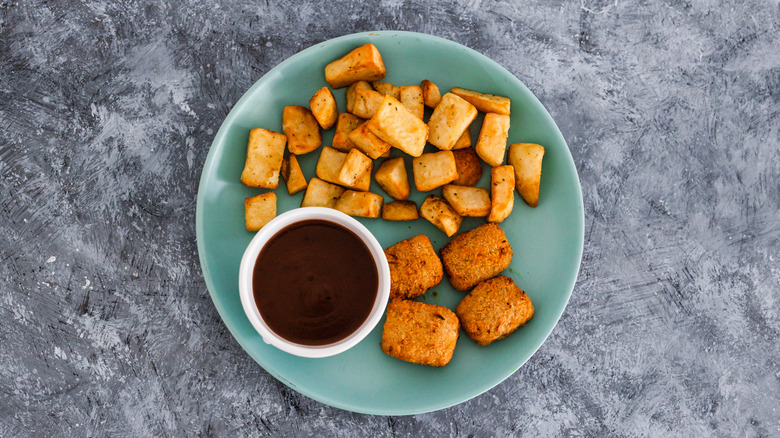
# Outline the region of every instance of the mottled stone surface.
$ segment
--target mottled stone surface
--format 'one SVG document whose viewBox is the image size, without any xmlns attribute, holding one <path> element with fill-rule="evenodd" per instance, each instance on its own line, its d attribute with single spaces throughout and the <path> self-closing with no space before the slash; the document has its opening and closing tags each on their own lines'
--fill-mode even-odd
<svg viewBox="0 0 780 438">
<path fill-rule="evenodd" d="M 588 0 L 517 5 L 481 0 L 467 6 L 445 1 L 388 1 L 374 6 L 352 1 L 327 6 L 286 1 L 219 4 L 211 0 L 188 2 L 0 2 L 0 436 L 169 435 L 273 436 L 506 435 L 549 436 L 779 436 L 780 427 L 780 6 L 777 1 L 612 2 Z M 312 44 L 347 33 L 378 29 L 414 30 L 449 38 L 487 54 L 518 76 L 547 106 L 569 143 L 582 181 L 586 221 L 584 259 L 574 294 L 557 328 L 536 355 L 506 382 L 467 403 L 435 413 L 405 417 L 376 417 L 343 412 L 298 395 L 259 368 L 228 333 L 210 300 L 200 272 L 195 241 L 194 210 L 200 172 L 215 132 L 239 95 L 275 64 Z"/>
</svg>

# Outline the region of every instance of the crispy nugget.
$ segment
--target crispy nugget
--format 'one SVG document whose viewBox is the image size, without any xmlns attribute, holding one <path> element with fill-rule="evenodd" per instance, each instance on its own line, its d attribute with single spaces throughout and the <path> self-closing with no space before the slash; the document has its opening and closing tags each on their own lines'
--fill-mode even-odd
<svg viewBox="0 0 780 438">
<path fill-rule="evenodd" d="M 524 325 L 533 317 L 534 309 L 530 299 L 510 278 L 503 276 L 497 276 L 476 286 L 472 292 L 461 300 L 455 311 L 466 333 L 479 345 L 483 346 L 488 345 L 494 341 L 506 338 L 518 328 Z"/>
<path fill-rule="evenodd" d="M 389 265 L 391 277 L 390 299 L 412 299 L 418 297 L 434 286 L 440 283 L 443 277 L 443 268 L 442 263 L 432 246 L 428 237 L 422 234 L 399 242 L 385 250 Z"/>
<path fill-rule="evenodd" d="M 490 223 L 461 234 L 452 239 L 441 251 L 443 263 L 451 283 L 455 288 L 462 291 L 469 290 L 479 283 L 493 277 L 508 267 L 511 261 L 513 253 L 509 243 L 502 229 L 496 224 Z"/>
<path fill-rule="evenodd" d="M 395 300 L 388 304 L 386 321 L 384 325 L 381 346 L 382 350 L 389 355 L 398 359 L 414 363 L 438 367 L 447 365 L 451 359 L 459 336 L 460 323 L 455 313 L 445 307 L 405 300 Z"/>
</svg>

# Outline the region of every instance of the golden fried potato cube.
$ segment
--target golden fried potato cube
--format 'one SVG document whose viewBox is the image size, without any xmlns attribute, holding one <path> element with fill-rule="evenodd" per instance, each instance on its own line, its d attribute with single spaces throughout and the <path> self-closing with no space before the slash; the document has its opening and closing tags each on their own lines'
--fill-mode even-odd
<svg viewBox="0 0 780 438">
<path fill-rule="evenodd" d="M 382 211 L 382 219 L 392 221 L 406 221 L 415 220 L 419 218 L 418 210 L 416 204 L 412 201 L 402 200 L 397 200 L 384 204 Z"/>
<path fill-rule="evenodd" d="M 434 195 L 429 195 L 423 203 L 420 209 L 420 215 L 441 230 L 449 237 L 453 235 L 458 231 L 463 219 L 445 200 Z"/>
<path fill-rule="evenodd" d="M 349 113 L 341 113 L 338 117 L 335 131 L 332 143 L 333 148 L 342 152 L 347 152 L 357 146 L 349 139 L 349 134 L 366 121 Z"/>
<path fill-rule="evenodd" d="M 355 49 L 344 56 L 332 62 L 325 67 L 325 75 L 327 83 L 333 88 L 336 89 L 349 85 L 359 80 L 374 81 L 384 78 L 386 74 L 386 69 L 379 51 L 373 44 L 366 44 Z"/>
<path fill-rule="evenodd" d="M 372 168 L 372 160 L 357 149 L 352 149 L 347 155 L 343 165 L 339 173 L 338 178 L 339 184 L 349 187 L 355 185 L 359 178 Z"/>
<path fill-rule="evenodd" d="M 457 87 L 451 90 L 451 93 L 455 94 L 470 102 L 472 104 L 481 112 L 488 113 L 494 113 L 506 115 L 510 115 L 510 109 L 511 103 L 510 99 L 506 97 L 482 93 Z"/>
<path fill-rule="evenodd" d="M 338 115 L 337 105 L 334 96 L 328 87 L 323 87 L 316 92 L 310 100 L 309 103 L 310 108 L 313 115 L 321 127 L 326 130 L 334 126 Z"/>
<path fill-rule="evenodd" d="M 375 179 L 380 186 L 388 195 L 397 200 L 406 200 L 410 194 L 410 186 L 407 173 L 404 162 L 403 157 L 396 157 L 385 160 L 380 166 L 375 175 Z"/>
<path fill-rule="evenodd" d="M 366 119 L 372 118 L 381 104 L 384 97 L 381 93 L 371 90 L 357 89 L 355 92 L 355 100 L 352 113 L 357 116 Z"/>
<path fill-rule="evenodd" d="M 355 184 L 349 187 L 350 189 L 358 191 L 370 191 L 371 177 L 373 170 L 373 161 L 370 166 L 361 177 L 359 177 Z"/>
<path fill-rule="evenodd" d="M 372 90 L 371 86 L 368 82 L 364 81 L 359 81 L 350 85 L 347 89 L 345 93 L 346 101 L 346 108 L 347 112 L 352 113 L 354 108 L 355 96 L 355 92 L 357 89 Z"/>
<path fill-rule="evenodd" d="M 381 195 L 368 192 L 360 192 L 351 190 L 347 190 L 341 195 L 336 203 L 334 208 L 348 215 L 353 216 L 371 218 L 379 218 L 384 200 Z"/>
<path fill-rule="evenodd" d="M 536 144 L 524 143 L 510 144 L 508 158 L 508 163 L 514 167 L 516 187 L 518 192 L 522 198 L 529 206 L 534 207 L 538 205 L 540 181 L 542 169 L 542 162 L 545 151 L 543 146 Z"/>
<path fill-rule="evenodd" d="M 284 132 L 288 140 L 288 148 L 291 154 L 301 155 L 308 153 L 320 147 L 322 143 L 320 128 L 319 124 L 309 109 L 301 106 L 286 106 L 283 111 L 282 123 Z"/>
<path fill-rule="evenodd" d="M 367 123 L 368 129 L 382 140 L 410 155 L 417 157 L 423 152 L 428 135 L 428 128 L 424 122 L 413 114 L 402 104 L 392 96 L 385 96 L 374 116 Z"/>
<path fill-rule="evenodd" d="M 418 191 L 423 192 L 432 190 L 454 181 L 458 176 L 454 155 L 452 151 L 441 151 L 437 152 L 423 154 L 413 160 L 413 170 L 415 185 Z"/>
<path fill-rule="evenodd" d="M 288 192 L 291 196 L 305 189 L 308 185 L 295 155 L 292 154 L 286 157 L 285 157 L 282 163 L 281 172 L 282 177 L 285 181 Z"/>
<path fill-rule="evenodd" d="M 478 182 L 482 175 L 483 169 L 478 157 L 472 148 L 466 148 L 452 151 L 455 159 L 458 178 L 452 182 L 454 184 L 464 186 L 473 186 Z"/>
<path fill-rule="evenodd" d="M 422 120 L 424 115 L 424 104 L 422 90 L 419 86 L 401 86 L 399 94 L 399 101 L 413 114 L 417 117 Z"/>
<path fill-rule="evenodd" d="M 439 104 L 441 100 L 441 96 L 439 88 L 435 84 L 428 80 L 423 80 L 420 85 L 423 95 L 424 105 L 430 108 L 435 108 Z"/>
<path fill-rule="evenodd" d="M 443 277 L 443 266 L 431 243 L 430 239 L 424 234 L 419 235 L 403 240 L 391 246 L 384 251 L 388 262 L 391 278 L 390 299 L 413 299 L 423 295 L 426 291 L 440 283 Z"/>
<path fill-rule="evenodd" d="M 315 168 L 315 172 L 318 178 L 331 183 L 340 184 L 339 177 L 342 168 L 347 158 L 347 153 L 339 152 L 332 148 L 325 146 L 323 148 Z M 373 165 L 367 171 L 356 180 L 354 184 L 346 187 L 354 190 L 365 191 L 369 190 L 371 173 Z"/>
<path fill-rule="evenodd" d="M 260 230 L 266 224 L 271 220 L 276 217 L 276 206 L 277 196 L 272 192 L 263 194 L 245 199 L 245 224 L 248 232 L 252 232 Z"/>
<path fill-rule="evenodd" d="M 383 95 L 387 96 L 391 96 L 400 101 L 400 88 L 397 86 L 386 82 L 380 81 L 375 81 L 371 83 L 371 84 L 375 90 Z"/>
<path fill-rule="evenodd" d="M 445 307 L 407 300 L 395 300 L 387 305 L 387 316 L 383 328 L 381 347 L 386 354 L 401 360 L 413 363 L 435 367 L 443 367 L 449 363 L 455 349 L 459 335 L 460 323 L 455 314 Z"/>
<path fill-rule="evenodd" d="M 529 297 L 509 278 L 505 276 L 497 276 L 479 284 L 465 297 L 458 304 L 455 311 L 466 333 L 480 346 L 485 346 L 497 340 L 506 338 L 520 327 L 525 325 L 533 317 L 534 308 Z"/>
<path fill-rule="evenodd" d="M 337 151 L 329 146 L 324 146 L 321 151 L 318 161 L 315 168 L 315 173 L 318 178 L 328 182 L 338 184 L 338 177 L 347 155 L 347 153 Z"/>
<path fill-rule="evenodd" d="M 507 143 L 508 133 L 510 126 L 510 116 L 493 113 L 487 113 L 484 118 L 483 124 L 475 148 L 476 153 L 480 158 L 491 166 L 499 166 L 503 164 Z"/>
<path fill-rule="evenodd" d="M 440 103 L 434 110 L 428 122 L 429 134 L 429 142 L 442 150 L 452 150 L 455 145 L 465 131 L 476 117 L 478 112 L 474 106 L 461 98 L 451 93 L 447 93 L 441 99 Z"/>
<path fill-rule="evenodd" d="M 473 187 L 453 185 L 445 185 L 442 190 L 442 194 L 444 198 L 461 216 L 474 217 L 483 217 L 488 215 L 491 210 L 491 204 L 490 195 L 487 189 Z"/>
<path fill-rule="evenodd" d="M 373 161 L 368 169 L 356 180 L 355 184 L 349 187 L 350 189 L 358 191 L 369 191 L 371 182 L 371 177 L 373 170 Z"/>
<path fill-rule="evenodd" d="M 491 168 L 491 198 L 492 204 L 490 213 L 487 219 L 488 222 L 499 223 L 506 219 L 511 214 L 514 203 L 514 196 L 515 176 L 513 166 L 508 165 Z"/>
<path fill-rule="evenodd" d="M 469 128 L 466 129 L 461 136 L 456 142 L 452 149 L 453 150 L 458 150 L 467 148 L 471 146 L 471 134 Z"/>
<path fill-rule="evenodd" d="M 469 290 L 479 283 L 495 276 L 510 266 L 513 253 L 512 249 L 503 230 L 497 224 L 489 223 L 460 234 L 454 238 L 440 250 L 443 264 L 452 285 L 456 289 L 462 291 Z"/>
<path fill-rule="evenodd" d="M 389 152 L 391 145 L 382 140 L 370 131 L 366 123 L 353 130 L 349 135 L 349 139 L 355 147 L 373 159 L 378 158 Z"/>
<path fill-rule="evenodd" d="M 326 182 L 318 178 L 314 177 L 310 181 L 301 203 L 301 207 L 323 207 L 334 208 L 338 199 L 344 193 L 345 189 L 337 185 Z"/>
<path fill-rule="evenodd" d="M 257 128 L 251 130 L 249 135 L 245 165 L 241 175 L 241 182 L 248 186 L 274 189 L 278 187 L 279 174 L 282 163 L 286 141 L 286 136 L 266 129 Z"/>
</svg>

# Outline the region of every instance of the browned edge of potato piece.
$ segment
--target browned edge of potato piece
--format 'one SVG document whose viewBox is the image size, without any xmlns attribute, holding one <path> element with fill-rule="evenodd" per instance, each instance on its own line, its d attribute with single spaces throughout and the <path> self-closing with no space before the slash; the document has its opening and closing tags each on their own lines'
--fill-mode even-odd
<svg viewBox="0 0 780 438">
<path fill-rule="evenodd" d="M 245 164 L 241 176 L 241 182 L 247 186 L 274 189 L 278 187 L 279 174 L 282 164 L 287 137 L 285 135 L 261 128 L 251 129 L 249 134 Z"/>
<path fill-rule="evenodd" d="M 365 122 L 365 120 L 353 115 L 349 113 L 341 113 L 338 117 L 332 143 L 333 148 L 342 152 L 347 152 L 357 146 L 349 139 L 349 134 Z"/>
<path fill-rule="evenodd" d="M 321 127 L 321 128 L 326 130 L 332 128 L 336 122 L 338 114 L 338 108 L 334 96 L 328 87 L 323 87 L 317 91 L 309 101 L 309 106 L 313 115 Z"/>
<path fill-rule="evenodd" d="M 374 116 L 367 123 L 368 129 L 382 140 L 410 155 L 416 157 L 422 154 L 428 135 L 428 127 L 422 120 L 418 118 L 396 99 L 390 96 L 385 96 Z"/>
<path fill-rule="evenodd" d="M 301 155 L 314 151 L 322 145 L 321 133 L 319 124 L 309 109 L 301 106 L 293 105 L 284 107 L 282 121 L 283 131 L 287 137 L 288 149 L 292 154 Z"/>
<path fill-rule="evenodd" d="M 348 154 L 343 152 L 340 152 L 325 145 L 322 150 L 315 167 L 315 173 L 317 177 L 327 182 L 335 184 L 341 184 L 339 181 L 339 175 L 346 159 Z M 373 168 L 373 162 L 371 167 L 358 178 L 353 185 L 347 186 L 349 189 L 361 191 L 368 191 L 370 187 L 371 175 Z"/>
<path fill-rule="evenodd" d="M 260 230 L 266 224 L 271 220 L 276 217 L 276 204 L 277 198 L 274 192 L 269 192 L 245 199 L 245 223 L 247 231 L 252 232 Z"/>
<path fill-rule="evenodd" d="M 427 125 L 429 129 L 429 136 L 428 141 L 441 150 L 452 150 L 455 145 L 465 131 L 477 116 L 477 110 L 472 104 L 461 98 L 451 93 L 447 93 L 442 97 L 440 102 L 433 111 Z"/>
<path fill-rule="evenodd" d="M 399 101 L 413 114 L 417 117 L 422 120 L 424 116 L 424 102 L 421 88 L 418 86 L 400 86 L 400 96 Z"/>
<path fill-rule="evenodd" d="M 398 100 L 400 100 L 400 87 L 393 84 L 382 81 L 375 81 L 371 83 L 371 84 L 374 89 L 375 90 L 383 95 L 388 95 L 393 97 Z"/>
<path fill-rule="evenodd" d="M 408 176 L 403 158 L 401 157 L 393 157 L 382 162 L 374 176 L 377 183 L 388 195 L 397 200 L 403 200 L 407 199 L 411 192 Z"/>
<path fill-rule="evenodd" d="M 415 184 L 418 191 L 423 192 L 429 191 L 454 181 L 458 176 L 454 155 L 452 151 L 438 151 L 440 152 L 427 153 L 413 159 L 413 172 Z"/>
<path fill-rule="evenodd" d="M 493 113 L 487 113 L 484 118 L 483 122 L 477 142 L 475 146 L 475 151 L 479 157 L 489 165 L 494 167 L 503 164 L 507 146 L 507 142 L 510 125 L 510 116 Z"/>
<path fill-rule="evenodd" d="M 373 162 L 370 158 L 355 148 L 349 151 L 349 152 L 339 173 L 338 180 L 339 184 L 349 187 L 353 186 L 365 172 L 370 170 Z"/>
<path fill-rule="evenodd" d="M 428 80 L 423 80 L 420 85 L 423 96 L 424 105 L 430 108 L 435 108 L 439 103 L 441 99 L 440 89 L 432 82 Z"/>
<path fill-rule="evenodd" d="M 384 201 L 383 196 L 369 192 L 362 192 L 351 190 L 346 190 L 337 200 L 334 208 L 348 215 L 353 216 L 371 218 L 379 218 L 381 213 L 382 207 Z"/>
<path fill-rule="evenodd" d="M 472 143 L 471 140 L 471 136 L 470 129 L 466 127 L 466 129 L 461 136 L 454 145 L 452 150 L 458 150 L 470 147 Z"/>
<path fill-rule="evenodd" d="M 434 195 L 429 195 L 425 200 L 420 208 L 420 215 L 442 231 L 449 237 L 453 235 L 458 231 L 463 219 L 445 200 Z"/>
<path fill-rule="evenodd" d="M 538 144 L 522 143 L 511 144 L 509 150 L 508 163 L 514 167 L 516 188 L 521 197 L 529 206 L 534 207 L 538 206 L 539 196 L 540 181 L 542 169 L 542 163 L 545 151 L 544 147 Z"/>
<path fill-rule="evenodd" d="M 371 86 L 368 82 L 364 81 L 357 81 L 348 87 L 345 92 L 346 106 L 346 110 L 348 113 L 352 113 L 354 108 L 355 96 L 355 91 L 358 89 L 372 90 Z"/>
<path fill-rule="evenodd" d="M 366 44 L 351 51 L 342 57 L 328 64 L 325 68 L 325 79 L 332 88 L 337 89 L 351 84 L 356 81 L 363 80 L 371 82 L 384 78 L 386 74 L 386 69 L 379 51 L 373 44 Z"/>
<path fill-rule="evenodd" d="M 461 216 L 470 217 L 481 217 L 488 216 L 491 210 L 491 203 L 490 194 L 487 189 L 481 188 L 448 184 L 442 188 L 442 194 L 444 198 Z"/>
<path fill-rule="evenodd" d="M 389 152 L 391 145 L 387 143 L 370 131 L 366 122 L 352 131 L 349 135 L 350 142 L 359 150 L 373 159 L 378 158 Z"/>
<path fill-rule="evenodd" d="M 383 205 L 382 211 L 382 219 L 392 221 L 407 221 L 419 219 L 419 213 L 416 205 L 413 201 L 403 200 L 395 200 Z"/>
<path fill-rule="evenodd" d="M 316 176 L 324 181 L 336 184 L 338 184 L 338 176 L 348 153 L 340 152 L 328 146 L 324 146 L 321 151 L 315 169 Z"/>
<path fill-rule="evenodd" d="M 480 112 L 487 113 L 495 113 L 507 115 L 510 115 L 511 100 L 507 97 L 478 92 L 458 87 L 451 89 L 451 93 L 455 94 L 472 103 Z"/>
<path fill-rule="evenodd" d="M 503 221 L 511 214 L 514 203 L 514 186 L 515 186 L 513 166 L 508 165 L 491 168 L 491 200 L 492 204 L 490 213 L 487 219 L 488 222 L 498 223 Z"/>
<path fill-rule="evenodd" d="M 346 189 L 337 185 L 326 182 L 313 176 L 310 181 L 301 203 L 301 207 L 321 207 L 334 208 L 338 199 Z"/>
<path fill-rule="evenodd" d="M 373 90 L 357 89 L 355 92 L 355 101 L 353 105 L 352 113 L 357 116 L 364 119 L 369 119 L 374 116 L 374 115 L 381 104 L 384 97 L 382 94 Z"/>
<path fill-rule="evenodd" d="M 482 165 L 477 155 L 471 147 L 452 151 L 455 159 L 456 166 L 456 170 L 458 174 L 458 178 L 451 183 L 463 186 L 473 186 L 479 181 L 482 175 L 483 171 Z"/>
<path fill-rule="evenodd" d="M 291 196 L 305 189 L 308 185 L 301 168 L 295 155 L 291 154 L 284 158 L 281 169 L 281 173 L 286 185 L 288 193 Z"/>
<path fill-rule="evenodd" d="M 354 184 L 347 188 L 357 191 L 370 191 L 371 178 L 373 171 L 373 160 L 370 165 L 366 171 L 358 178 Z"/>
</svg>

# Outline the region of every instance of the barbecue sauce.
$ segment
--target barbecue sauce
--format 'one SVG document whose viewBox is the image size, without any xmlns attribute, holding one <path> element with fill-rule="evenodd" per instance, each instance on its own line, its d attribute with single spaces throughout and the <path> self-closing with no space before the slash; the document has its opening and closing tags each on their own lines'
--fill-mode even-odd
<svg viewBox="0 0 780 438">
<path fill-rule="evenodd" d="M 303 345 L 326 345 L 342 340 L 357 330 L 368 317 L 373 307 L 378 288 L 378 273 L 376 264 L 366 244 L 350 230 L 335 223 L 319 220 L 307 220 L 290 225 L 282 229 L 267 242 L 259 254 L 253 272 L 253 291 L 256 304 L 263 319 L 272 331 L 286 340 Z"/>
</svg>

